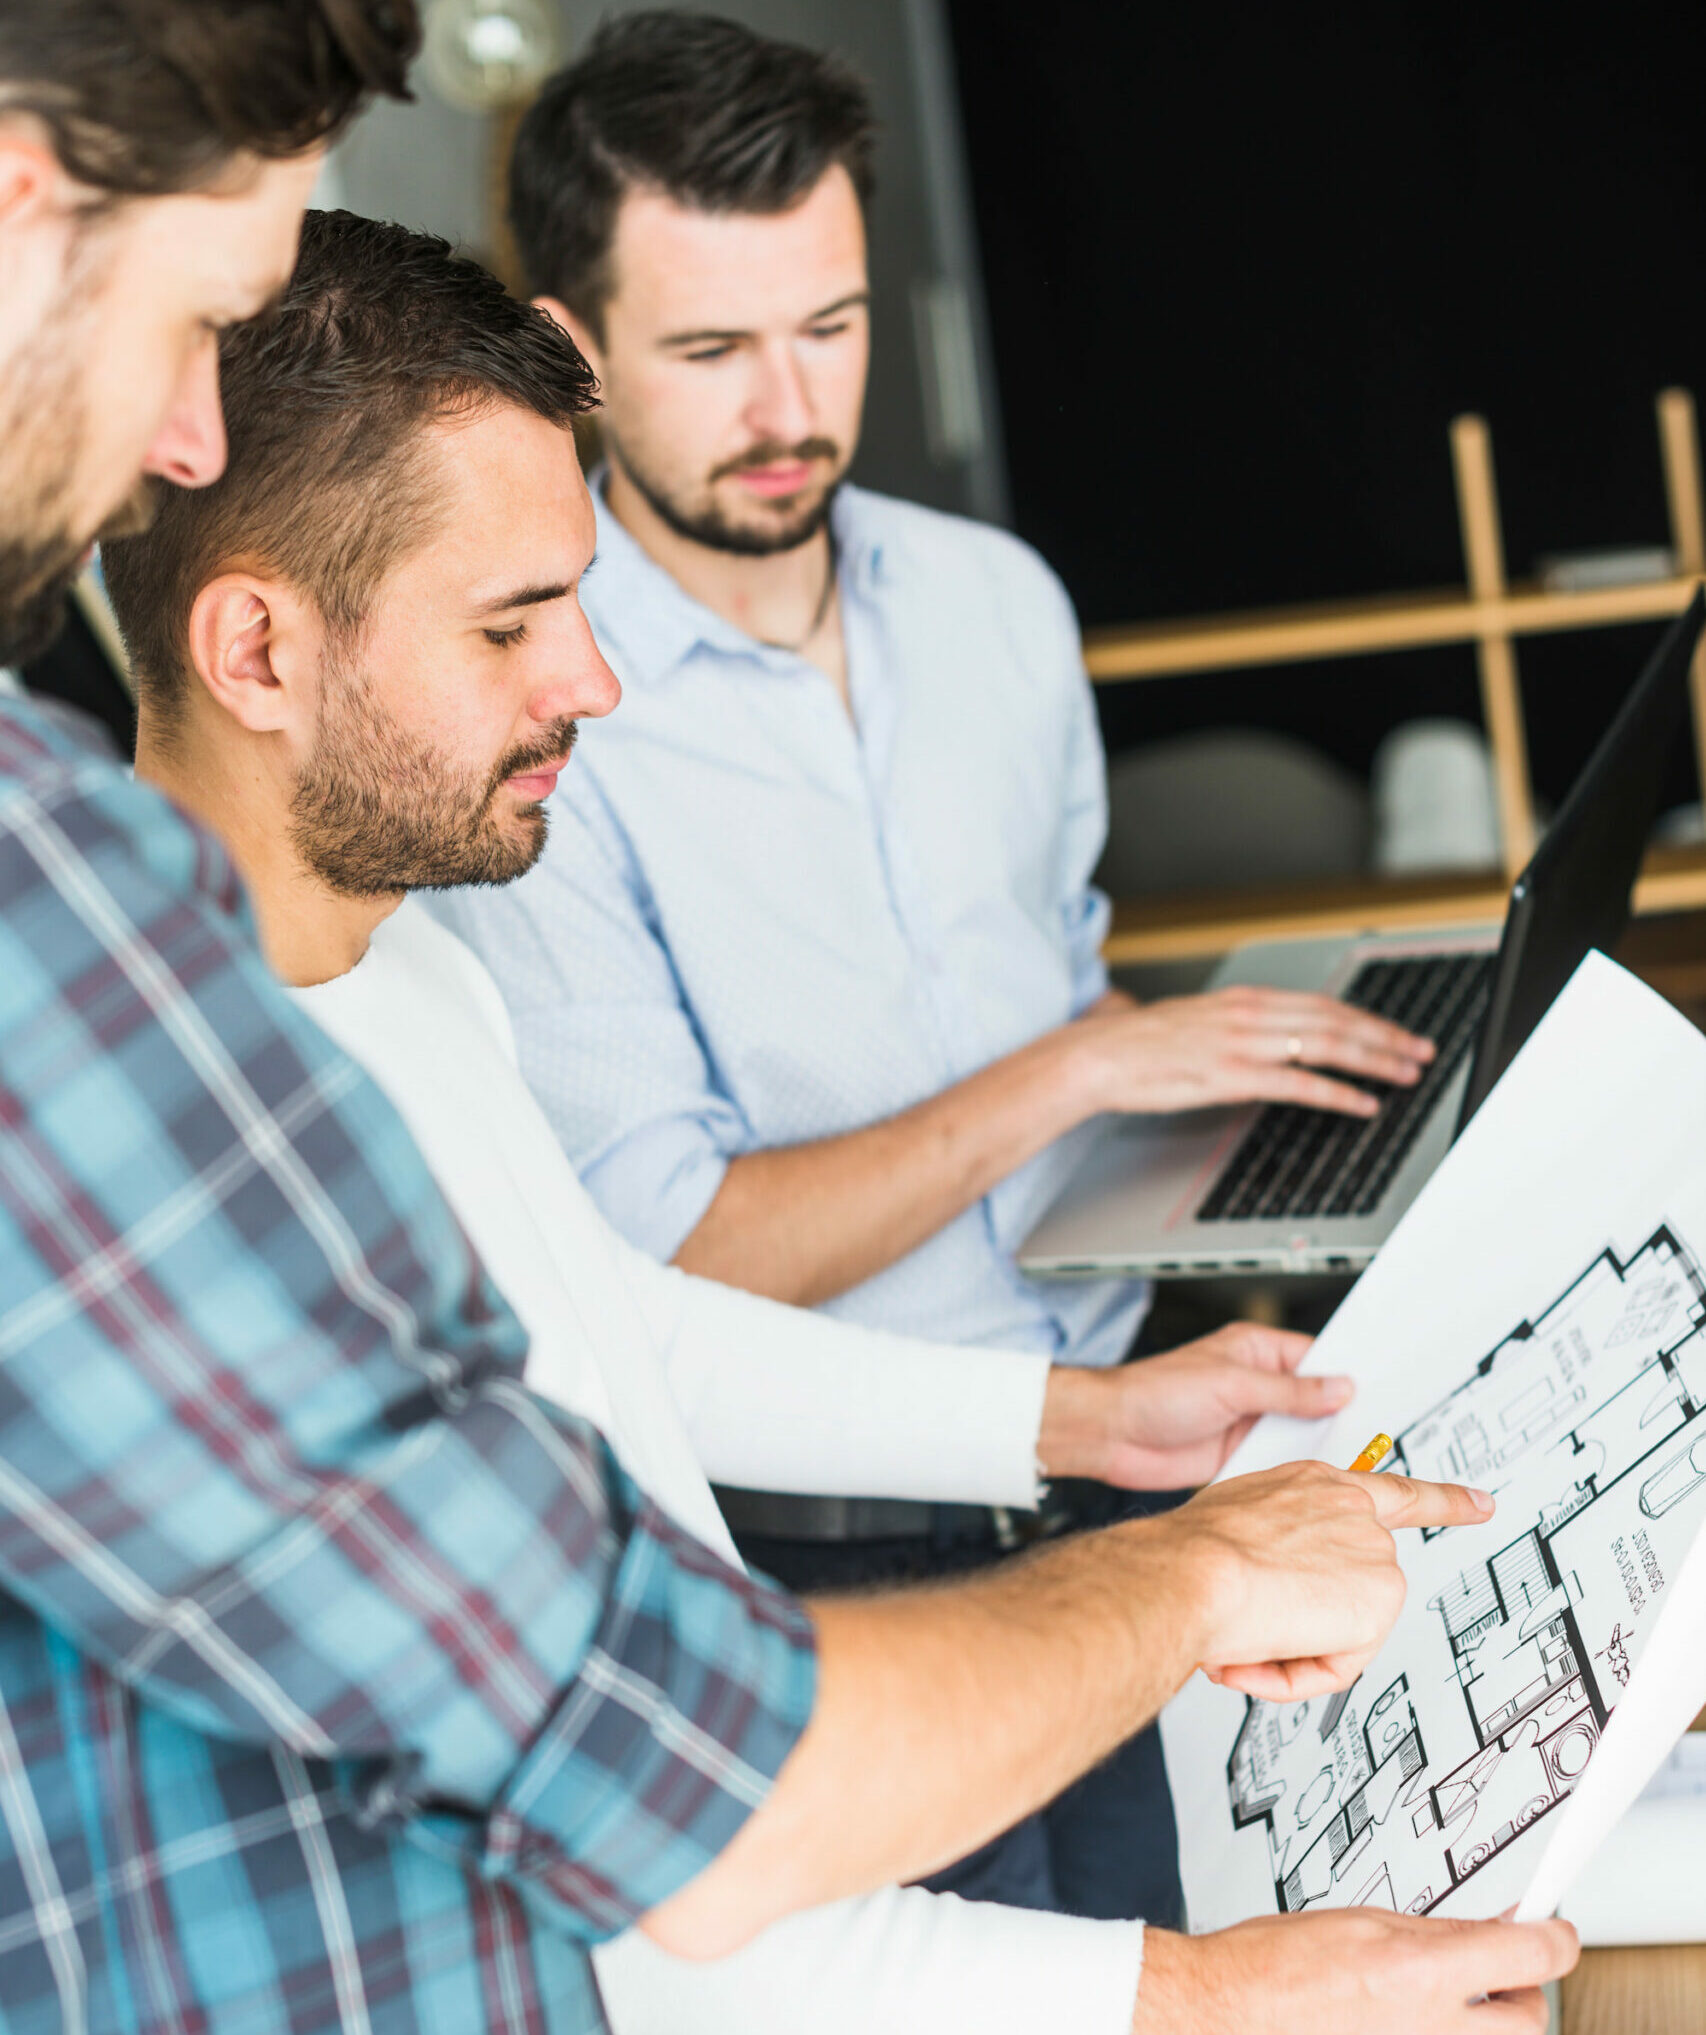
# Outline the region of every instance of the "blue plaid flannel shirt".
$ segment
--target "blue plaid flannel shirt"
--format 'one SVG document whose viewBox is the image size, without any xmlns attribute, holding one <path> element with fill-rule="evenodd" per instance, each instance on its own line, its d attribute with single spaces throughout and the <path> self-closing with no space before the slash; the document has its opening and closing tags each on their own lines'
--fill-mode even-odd
<svg viewBox="0 0 1706 2035">
<path fill-rule="evenodd" d="M 28 707 L 0 700 L 0 2029 L 11 2035 L 113 2030 L 161 2035 L 548 2035 L 603 2026 L 587 1948 L 672 1893 L 724 1846 L 766 1790 L 810 1711 L 815 1680 L 810 1628 L 793 1600 L 722 1565 L 649 1504 L 587 1425 L 539 1402 L 520 1383 L 524 1341 L 381 1094 L 279 993 L 256 953 L 231 869 L 216 844 Z"/>
</svg>

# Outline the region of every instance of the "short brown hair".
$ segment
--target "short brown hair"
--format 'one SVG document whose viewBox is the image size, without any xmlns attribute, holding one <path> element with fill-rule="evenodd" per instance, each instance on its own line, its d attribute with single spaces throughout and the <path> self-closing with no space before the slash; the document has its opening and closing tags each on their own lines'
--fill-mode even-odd
<svg viewBox="0 0 1706 2035">
<path fill-rule="evenodd" d="M 607 21 L 583 55 L 549 81 L 519 127 L 510 170 L 510 216 L 531 292 L 558 297 L 598 334 L 613 285 L 610 258 L 622 199 L 634 188 L 660 191 L 680 204 L 711 212 L 780 213 L 804 198 L 834 164 L 845 167 L 863 204 L 872 197 L 875 122 L 867 87 L 851 69 L 832 55 L 763 36 L 726 18 L 656 9 Z"/>
<path fill-rule="evenodd" d="M 187 623 L 195 598 L 209 581 L 239 562 L 275 574 L 313 599 L 335 632 L 352 637 L 379 580 L 434 527 L 428 479 L 412 452 L 424 428 L 440 418 L 510 403 L 564 426 L 594 405 L 597 381 L 582 356 L 549 317 L 509 297 L 495 277 L 438 238 L 342 212 L 309 212 L 296 269 L 276 312 L 227 333 L 221 342 L 221 380 L 229 443 L 227 472 L 207 489 L 162 488 L 153 525 L 145 534 L 102 546 L 106 585 L 132 660 L 141 700 L 168 734 L 179 716 L 188 666 Z"/>
<path fill-rule="evenodd" d="M 145 197 L 207 185 L 240 151 L 273 158 L 293 156 L 339 131 L 371 93 L 406 98 L 405 74 L 420 40 L 415 0 L 4 0 L 0 7 L 0 112 L 25 111 L 44 122 L 63 167 L 82 182 L 113 195 Z"/>
</svg>

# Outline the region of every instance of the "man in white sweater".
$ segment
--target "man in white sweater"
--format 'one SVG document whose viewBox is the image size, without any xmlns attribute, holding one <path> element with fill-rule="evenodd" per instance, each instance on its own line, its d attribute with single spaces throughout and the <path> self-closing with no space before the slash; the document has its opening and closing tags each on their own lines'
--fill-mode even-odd
<svg viewBox="0 0 1706 2035">
<path fill-rule="evenodd" d="M 660 1267 L 615 1237 L 592 1207 L 517 1071 L 502 1002 L 478 961 L 404 897 L 415 886 L 511 879 L 539 853 L 543 801 L 568 758 L 576 718 L 610 711 L 618 695 L 577 606 L 594 524 L 567 428 L 573 350 L 469 265 L 404 230 L 332 215 L 309 220 L 302 261 L 278 318 L 224 349 L 232 471 L 219 487 L 166 504 L 151 534 L 112 550 L 107 571 L 142 686 L 140 769 L 223 835 L 249 887 L 268 957 L 315 1016 L 386 1087 L 530 1333 L 529 1388 L 595 1418 L 635 1477 L 706 1546 L 732 1553 L 705 1474 L 770 1486 L 1030 1505 L 1040 1473 L 1093 1470 L 1132 1486 L 1202 1480 L 1262 1409 L 1315 1413 L 1343 1403 L 1343 1387 L 1293 1376 L 1301 1345 L 1251 1334 L 1212 1339 L 1124 1379 L 1056 1373 L 1040 1357 L 954 1350 L 850 1328 Z M 1346 1684 L 1378 1643 L 1402 1599 L 1389 1528 L 1486 1518 L 1483 1494 L 1303 1467 L 1221 1485 L 1167 1517 L 1118 1527 L 966 1585 L 815 1612 L 828 1632 L 851 1616 L 863 1636 L 826 1652 L 819 1707 L 846 1753 L 756 1815 L 715 1868 L 598 1955 L 600 1985 L 617 2030 L 1076 2029 L 1449 2030 L 1541 2025 L 1538 1982 L 1571 1960 L 1571 1932 L 1328 1913 L 1188 1939 L 1125 1924 L 1021 1913 L 897 1887 L 849 1901 L 877 1858 L 924 1859 L 998 1829 L 1108 1752 L 1200 1665 L 1253 1696 L 1280 1697 Z"/>
</svg>

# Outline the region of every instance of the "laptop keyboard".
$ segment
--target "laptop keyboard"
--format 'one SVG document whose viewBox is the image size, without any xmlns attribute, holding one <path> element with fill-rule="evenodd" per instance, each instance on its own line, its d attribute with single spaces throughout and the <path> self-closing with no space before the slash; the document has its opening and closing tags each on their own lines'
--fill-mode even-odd
<svg viewBox="0 0 1706 2035">
<path fill-rule="evenodd" d="M 1490 988 L 1494 957 L 1485 953 L 1461 953 L 1374 960 L 1360 969 L 1343 995 L 1346 1002 L 1380 1015 L 1436 1043 L 1436 1056 L 1415 1088 L 1362 1081 L 1383 1103 L 1377 1116 L 1365 1120 L 1290 1104 L 1269 1104 L 1257 1117 L 1195 1213 L 1200 1221 L 1245 1221 L 1293 1218 L 1367 1216 L 1376 1210 L 1443 1090 L 1478 1036 Z"/>
</svg>

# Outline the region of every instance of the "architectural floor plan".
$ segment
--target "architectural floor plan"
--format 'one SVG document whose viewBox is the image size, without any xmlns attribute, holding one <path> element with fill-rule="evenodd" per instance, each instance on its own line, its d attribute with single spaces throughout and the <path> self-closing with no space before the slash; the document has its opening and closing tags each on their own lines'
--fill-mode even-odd
<svg viewBox="0 0 1706 2035">
<path fill-rule="evenodd" d="M 1249 1702 L 1224 1770 L 1236 1843 L 1263 1846 L 1276 1909 L 1376 1904 L 1418 1915 L 1438 1907 L 1570 1795 L 1633 1668 L 1651 1607 L 1681 1563 L 1706 1512 L 1706 1281 L 1694 1250 L 1669 1227 L 1659 1227 L 1625 1260 L 1607 1247 L 1537 1316 L 1514 1327 L 1465 1380 L 1399 1433 L 1392 1466 L 1422 1477 L 1478 1484 L 1499 1496 L 1498 1533 L 1433 1535 L 1414 1567 L 1400 1671 L 1375 1668 L 1348 1691 L 1292 1706 Z"/>
</svg>

